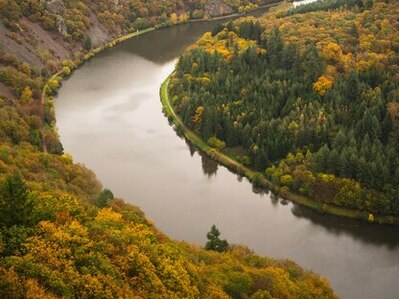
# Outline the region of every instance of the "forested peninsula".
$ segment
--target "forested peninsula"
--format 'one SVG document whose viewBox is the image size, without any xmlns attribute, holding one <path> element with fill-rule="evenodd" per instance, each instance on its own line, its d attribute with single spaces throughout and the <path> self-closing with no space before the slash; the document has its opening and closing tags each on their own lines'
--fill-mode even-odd
<svg viewBox="0 0 399 299">
<path fill-rule="evenodd" d="M 287 10 L 275 10 L 257 20 L 252 18 L 242 19 L 223 25 L 206 34 L 194 45 L 182 54 L 169 84 L 169 97 L 174 110 L 188 129 L 198 134 L 206 144 L 202 148 L 219 161 L 248 176 L 255 184 L 268 186 L 282 196 L 307 205 L 324 212 L 366 220 L 370 222 L 399 223 L 399 69 L 399 3 L 395 1 L 326 0 Z M 222 157 L 228 157 L 239 163 L 238 167 Z"/>
<path fill-rule="evenodd" d="M 157 229 L 138 208 L 127 204 L 121 199 L 115 198 L 110 190 L 104 189 L 93 173 L 82 165 L 74 164 L 71 156 L 64 153 L 56 131 L 52 98 L 60 84 L 60 78 L 51 76 L 58 71 L 65 77 L 91 53 L 91 49 L 105 44 L 122 35 L 152 27 L 158 28 L 202 17 L 210 17 L 248 10 L 267 3 L 260 1 L 145 1 L 25 0 L 0 0 L 0 278 L 0 298 L 257 298 L 336 298 L 327 281 L 289 261 L 278 261 L 256 255 L 245 247 L 232 245 L 223 253 L 203 249 L 199 246 L 171 240 Z M 42 101 L 43 88 L 46 101 Z"/>
</svg>

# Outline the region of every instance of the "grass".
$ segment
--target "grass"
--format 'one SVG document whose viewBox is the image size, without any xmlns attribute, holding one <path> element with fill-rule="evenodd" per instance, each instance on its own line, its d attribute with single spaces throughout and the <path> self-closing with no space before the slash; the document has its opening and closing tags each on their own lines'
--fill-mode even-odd
<svg viewBox="0 0 399 299">
<path fill-rule="evenodd" d="M 167 116 L 173 123 L 183 134 L 188 141 L 202 151 L 208 154 L 212 159 L 216 161 L 237 173 L 246 177 L 254 184 L 261 187 L 266 188 L 282 197 L 298 204 L 300 204 L 322 213 L 330 214 L 336 216 L 360 220 L 364 221 L 368 221 L 369 213 L 365 211 L 356 210 L 316 201 L 299 194 L 293 193 L 286 189 L 276 185 L 266 179 L 263 174 L 247 167 L 238 162 L 232 157 L 228 155 L 229 151 L 221 152 L 211 147 L 197 134 L 188 128 L 174 110 L 169 98 L 169 83 L 173 75 L 173 73 L 162 83 L 160 91 L 160 96 L 164 111 Z M 374 215 L 374 219 L 373 223 L 386 224 L 392 224 L 399 225 L 399 217 L 383 215 Z M 237 151 L 233 150 L 232 155 L 237 154 Z"/>
</svg>

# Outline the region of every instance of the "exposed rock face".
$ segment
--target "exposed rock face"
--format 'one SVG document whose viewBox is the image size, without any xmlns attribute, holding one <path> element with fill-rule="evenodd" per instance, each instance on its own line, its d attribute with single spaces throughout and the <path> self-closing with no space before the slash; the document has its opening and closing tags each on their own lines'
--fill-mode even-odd
<svg viewBox="0 0 399 299">
<path fill-rule="evenodd" d="M 60 14 L 65 8 L 65 6 L 63 0 L 46 0 L 42 1 L 46 6 L 46 8 L 50 11 L 55 14 Z"/>
<path fill-rule="evenodd" d="M 23 62 L 26 62 L 32 65 L 41 67 L 42 65 L 41 59 L 35 54 L 31 45 L 27 41 L 24 37 L 27 35 L 27 29 L 21 32 L 16 33 L 12 33 L 0 22 L 0 49 L 6 53 L 11 53 Z"/>
<path fill-rule="evenodd" d="M 68 55 L 68 51 L 66 47 L 66 43 L 60 40 L 56 39 L 56 36 L 45 30 L 42 27 L 26 18 L 24 18 L 21 22 L 22 25 L 29 30 L 35 42 L 35 53 L 38 55 L 47 51 L 49 51 L 54 54 L 54 56 L 57 60 L 61 60 L 65 59 Z"/>
<path fill-rule="evenodd" d="M 205 14 L 210 16 L 213 17 L 217 16 L 230 14 L 234 12 L 234 10 L 229 6 L 227 4 L 220 0 L 210 0 L 206 3 L 205 8 Z"/>
<path fill-rule="evenodd" d="M 99 21 L 93 12 L 90 11 L 90 19 L 91 25 L 87 33 L 88 36 L 90 36 L 92 43 L 92 47 L 96 47 L 110 40 L 112 36 L 111 35 L 106 29 Z"/>
<path fill-rule="evenodd" d="M 62 36 L 66 36 L 68 33 L 67 27 L 63 18 L 59 15 L 57 15 L 57 21 L 58 31 Z"/>
</svg>

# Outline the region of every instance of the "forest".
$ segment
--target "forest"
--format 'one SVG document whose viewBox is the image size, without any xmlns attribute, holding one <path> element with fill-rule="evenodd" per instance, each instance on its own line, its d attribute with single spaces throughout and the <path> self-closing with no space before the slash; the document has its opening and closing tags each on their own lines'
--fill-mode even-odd
<svg viewBox="0 0 399 299">
<path fill-rule="evenodd" d="M 355 1 L 325 0 L 306 6 L 300 6 L 286 11 L 280 10 L 272 12 L 259 19 L 248 18 L 221 25 L 212 32 L 205 34 L 197 43 L 182 54 L 170 84 L 170 92 L 175 109 L 188 127 L 201 135 L 208 144 L 247 166 L 259 171 L 274 184 L 286 190 L 301 194 L 316 201 L 369 212 L 369 221 L 373 221 L 373 214 L 388 215 L 399 215 L 399 24 L 399 3 L 395 1 Z"/>
<path fill-rule="evenodd" d="M 54 125 L 53 97 L 60 85 L 61 77 L 49 78 L 60 70 L 60 76 L 69 76 L 90 50 L 121 35 L 151 26 L 162 27 L 185 21 L 189 18 L 199 18 L 246 10 L 266 3 L 261 1 L 216 1 L 218 10 L 209 6 L 210 1 L 83 1 L 0 0 L 0 265 L 0 298 L 245 298 L 336 298 L 326 279 L 303 269 L 293 262 L 257 256 L 246 247 L 234 245 L 224 246 L 222 251 L 171 240 L 157 229 L 138 208 L 114 197 L 111 191 L 103 188 L 93 172 L 82 165 L 74 163 L 71 156 L 64 153 Z M 41 102 L 44 94 L 46 102 Z"/>
<path fill-rule="evenodd" d="M 31 145 L 25 143 L 18 146 L 0 145 L 0 170 L 2 179 L 0 183 L 0 298 L 230 298 L 336 298 L 326 280 L 304 270 L 294 263 L 286 260 L 277 261 L 256 255 L 245 247 L 232 245 L 228 250 L 222 253 L 181 242 L 172 241 L 155 228 L 138 208 L 124 203 L 121 199 L 114 198 L 111 191 L 102 188 L 92 172 L 80 165 L 74 164 L 70 156 L 49 155 L 34 150 Z"/>
</svg>

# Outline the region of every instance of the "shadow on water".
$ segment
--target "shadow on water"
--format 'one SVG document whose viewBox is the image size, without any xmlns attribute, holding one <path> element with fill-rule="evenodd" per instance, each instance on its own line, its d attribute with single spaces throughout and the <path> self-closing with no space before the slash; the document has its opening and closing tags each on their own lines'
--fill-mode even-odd
<svg viewBox="0 0 399 299">
<path fill-rule="evenodd" d="M 307 207 L 292 203 L 291 212 L 294 217 L 306 219 L 315 225 L 322 227 L 328 232 L 337 236 L 344 234 L 349 236 L 356 240 L 360 241 L 365 244 L 385 245 L 392 250 L 399 247 L 399 226 L 371 224 L 356 220 L 339 217 L 333 215 L 323 214 Z M 186 144 L 192 157 L 196 152 L 201 158 L 203 174 L 210 178 L 218 173 L 219 164 L 213 160 L 205 153 L 199 150 L 195 147 L 183 136 L 181 131 L 175 128 L 176 133 Z M 273 206 L 289 206 L 290 201 L 282 198 L 267 189 L 256 186 L 250 183 L 248 179 L 228 168 L 222 165 L 220 166 L 237 176 L 237 180 L 240 184 L 244 182 L 251 184 L 253 193 L 264 196 L 264 200 L 270 200 Z M 396 235 L 398 238 L 391 238 Z"/>
<path fill-rule="evenodd" d="M 394 238 L 390 237 L 386 237 L 396 235 L 399 237 L 399 227 L 395 226 L 387 225 L 370 224 L 350 219 L 341 218 L 336 216 L 318 213 L 306 207 L 295 204 L 290 208 L 293 215 L 299 218 L 305 218 L 311 221 L 313 225 L 321 226 L 330 233 L 338 236 L 344 234 L 351 236 L 353 239 L 358 240 L 366 244 L 385 245 L 392 250 L 399 246 L 399 238 Z"/>
<path fill-rule="evenodd" d="M 208 176 L 208 177 L 212 177 L 214 175 L 216 176 L 219 164 L 213 160 L 208 157 L 205 153 L 199 152 L 199 153 L 201 157 L 202 167 L 204 174 Z"/>
<path fill-rule="evenodd" d="M 337 236 L 344 234 L 349 236 L 356 240 L 360 241 L 365 244 L 385 245 L 392 250 L 399 246 L 399 228 L 398 226 L 370 224 L 356 220 L 344 218 L 326 214 L 322 214 L 307 207 L 292 203 L 291 212 L 294 217 L 306 219 L 314 225 L 322 227 L 328 232 Z M 243 176 L 235 173 L 230 169 L 221 165 L 221 166 L 237 176 L 237 181 L 241 183 L 244 181 L 251 184 L 253 193 L 264 196 L 265 200 L 270 200 L 273 206 L 289 206 L 290 201 L 282 198 L 267 189 L 256 186 L 252 184 Z M 186 140 L 178 130 L 175 130 L 177 135 L 184 140 L 192 156 L 196 153 L 200 154 L 202 165 L 203 173 L 210 178 L 217 173 L 219 164 L 213 160 L 204 153 L 197 149 Z M 398 236 L 398 238 L 391 238 L 394 235 Z"/>
</svg>

